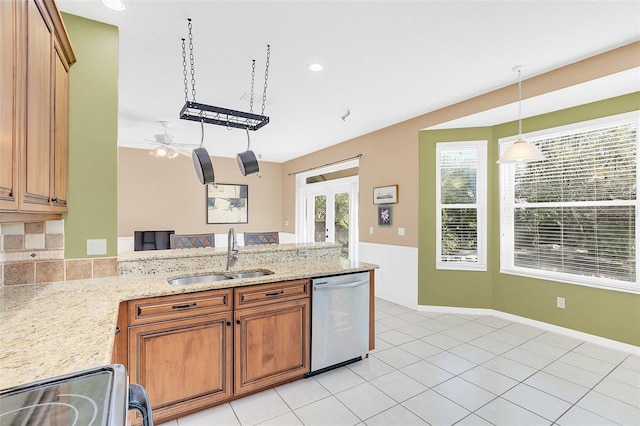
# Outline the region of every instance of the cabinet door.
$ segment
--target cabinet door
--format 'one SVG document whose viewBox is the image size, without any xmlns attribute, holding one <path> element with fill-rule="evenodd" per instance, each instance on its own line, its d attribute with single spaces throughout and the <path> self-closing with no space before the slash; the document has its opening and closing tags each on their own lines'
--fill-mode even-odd
<svg viewBox="0 0 640 426">
<path fill-rule="evenodd" d="M 53 151 L 53 168 L 51 188 L 51 192 L 52 196 L 51 201 L 55 210 L 66 211 L 68 196 L 68 150 L 69 126 L 68 122 L 69 110 L 69 68 L 60 47 L 56 43 L 54 59 L 55 75 L 54 98 L 54 128 Z"/>
<path fill-rule="evenodd" d="M 236 395 L 272 386 L 278 383 L 301 377 L 309 371 L 310 359 L 310 298 L 304 298 L 299 300 L 240 310 L 234 312 L 235 325 L 234 356 L 235 366 L 234 389 Z"/>
<path fill-rule="evenodd" d="M 47 211 L 49 206 L 51 158 L 53 76 L 52 72 L 53 38 L 53 29 L 42 4 L 34 0 L 29 0 L 27 4 L 26 43 L 27 57 L 26 84 L 27 89 L 26 102 L 26 131 L 23 149 L 23 159 L 22 164 L 24 177 L 23 188 L 23 196 L 21 200 L 21 210 L 40 211 Z"/>
<path fill-rule="evenodd" d="M 17 46 L 19 29 L 17 25 L 18 2 L 0 1 L 0 62 L 3 66 L 0 66 L 0 210 L 14 211 L 18 209 L 16 196 L 17 192 L 17 151 L 19 114 L 17 93 L 18 87 L 18 72 L 16 64 L 20 58 L 20 52 Z"/>
<path fill-rule="evenodd" d="M 231 311 L 218 314 L 145 325 L 129 328 L 129 367 L 130 381 L 141 385 L 147 390 L 153 411 L 154 422 L 158 422 L 171 419 L 214 404 L 231 396 L 232 346 L 232 334 Z"/>
</svg>

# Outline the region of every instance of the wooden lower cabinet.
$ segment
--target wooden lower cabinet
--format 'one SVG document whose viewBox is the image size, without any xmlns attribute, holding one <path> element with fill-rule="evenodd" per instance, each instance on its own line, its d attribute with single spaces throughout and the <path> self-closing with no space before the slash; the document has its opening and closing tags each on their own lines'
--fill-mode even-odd
<svg viewBox="0 0 640 426">
<path fill-rule="evenodd" d="M 126 305 L 128 312 L 119 314 L 119 320 L 128 324 L 127 336 L 116 335 L 114 350 L 114 361 L 122 360 L 123 346 L 128 348 L 127 361 L 130 382 L 142 385 L 148 392 L 155 423 L 160 423 L 187 415 L 256 391 L 299 378 L 310 370 L 310 307 L 309 280 L 291 281 L 129 301 Z M 234 308 L 232 300 L 245 299 L 242 309 Z M 132 414 L 131 422 L 135 425 L 142 422 Z"/>
<path fill-rule="evenodd" d="M 232 367 L 233 339 L 232 312 L 228 312 L 198 317 L 139 326 L 129 328 L 129 363 L 130 381 L 140 384 L 147 390 L 152 408 L 154 421 L 158 423 L 190 413 L 230 398 L 232 394 Z"/>
<path fill-rule="evenodd" d="M 307 298 L 299 300 L 234 311 L 235 323 L 235 368 L 234 393 L 239 395 L 299 377 L 309 371 L 310 361 L 310 300 Z"/>
</svg>

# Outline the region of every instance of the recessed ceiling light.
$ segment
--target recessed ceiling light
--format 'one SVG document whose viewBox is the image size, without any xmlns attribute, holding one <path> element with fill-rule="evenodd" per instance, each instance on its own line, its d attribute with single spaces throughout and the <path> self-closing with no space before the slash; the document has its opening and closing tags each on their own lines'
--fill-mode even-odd
<svg viewBox="0 0 640 426">
<path fill-rule="evenodd" d="M 125 9 L 125 7 L 121 0 L 101 0 L 104 5 L 108 8 L 115 11 L 121 11 Z"/>
<path fill-rule="evenodd" d="M 313 63 L 309 65 L 308 64 L 308 69 L 312 71 L 322 71 L 324 68 L 325 67 L 321 64 L 317 63 Z"/>
</svg>

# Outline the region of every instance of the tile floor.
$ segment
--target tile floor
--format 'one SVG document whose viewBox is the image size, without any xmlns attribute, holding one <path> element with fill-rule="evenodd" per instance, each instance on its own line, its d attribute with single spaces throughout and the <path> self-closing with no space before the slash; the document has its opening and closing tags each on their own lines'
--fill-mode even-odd
<svg viewBox="0 0 640 426">
<path fill-rule="evenodd" d="M 169 426 L 242 425 L 456 425 L 510 425 L 517 426 L 540 425 L 582 426 L 589 425 L 640 425 L 640 356 L 613 350 L 496 317 L 419 312 L 378 299 L 376 303 L 376 348 L 367 359 L 338 369 L 281 386 L 168 423 Z"/>
</svg>

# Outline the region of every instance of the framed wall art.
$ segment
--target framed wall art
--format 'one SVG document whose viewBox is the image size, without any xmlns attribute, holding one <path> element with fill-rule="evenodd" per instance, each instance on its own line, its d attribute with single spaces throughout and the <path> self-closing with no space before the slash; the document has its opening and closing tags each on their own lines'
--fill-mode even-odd
<svg viewBox="0 0 640 426">
<path fill-rule="evenodd" d="M 381 226 L 391 226 L 392 220 L 392 207 L 390 206 L 378 206 L 378 225 Z"/>
<path fill-rule="evenodd" d="M 374 204 L 392 204 L 398 202 L 398 185 L 389 185 L 391 186 L 377 187 L 373 188 L 373 200 Z"/>
<path fill-rule="evenodd" d="M 226 184 L 217 183 L 215 184 L 206 185 L 206 224 L 231 224 L 248 223 L 248 185 Z"/>
</svg>

